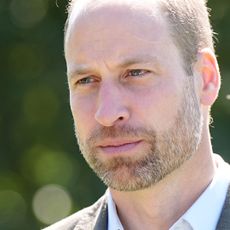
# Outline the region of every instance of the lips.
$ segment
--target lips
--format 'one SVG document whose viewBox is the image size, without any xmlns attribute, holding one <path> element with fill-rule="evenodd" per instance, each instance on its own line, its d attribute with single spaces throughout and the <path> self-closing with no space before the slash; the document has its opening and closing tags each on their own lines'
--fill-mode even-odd
<svg viewBox="0 0 230 230">
<path fill-rule="evenodd" d="M 127 153 L 133 150 L 139 146 L 141 144 L 142 140 L 108 140 L 109 141 L 104 141 L 104 142 L 99 144 L 98 146 L 102 152 L 106 153 L 107 154 L 118 154 Z"/>
</svg>

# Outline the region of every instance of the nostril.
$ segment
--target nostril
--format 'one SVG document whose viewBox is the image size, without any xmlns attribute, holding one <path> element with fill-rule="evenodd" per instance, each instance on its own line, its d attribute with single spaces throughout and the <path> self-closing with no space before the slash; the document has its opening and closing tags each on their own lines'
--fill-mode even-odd
<svg viewBox="0 0 230 230">
<path fill-rule="evenodd" d="M 94 116 L 95 120 L 99 123 L 104 126 L 112 126 L 117 122 L 125 122 L 128 118 L 129 120 L 129 113 L 128 109 L 123 106 L 120 109 L 117 105 L 116 108 L 114 105 L 113 107 L 101 105 L 97 110 Z"/>
</svg>

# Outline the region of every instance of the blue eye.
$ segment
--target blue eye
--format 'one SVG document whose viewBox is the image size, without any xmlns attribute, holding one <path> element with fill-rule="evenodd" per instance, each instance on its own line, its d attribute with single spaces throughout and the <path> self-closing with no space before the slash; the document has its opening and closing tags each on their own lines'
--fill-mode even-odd
<svg viewBox="0 0 230 230">
<path fill-rule="evenodd" d="M 126 75 L 135 77 L 142 76 L 147 73 L 149 72 L 146 70 L 138 69 L 134 69 L 127 72 L 129 73 Z"/>
<path fill-rule="evenodd" d="M 76 84 L 79 85 L 84 85 L 89 84 L 95 82 L 95 80 L 91 77 L 87 77 L 83 78 L 77 81 Z"/>
</svg>

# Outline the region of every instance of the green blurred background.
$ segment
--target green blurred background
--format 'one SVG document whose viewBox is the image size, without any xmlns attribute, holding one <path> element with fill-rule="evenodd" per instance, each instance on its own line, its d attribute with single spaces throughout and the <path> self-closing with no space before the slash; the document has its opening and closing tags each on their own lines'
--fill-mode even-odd
<svg viewBox="0 0 230 230">
<path fill-rule="evenodd" d="M 0 126 L 0 230 L 22 230 L 38 230 L 95 201 L 104 192 L 105 187 L 88 167 L 79 153 L 73 131 L 73 123 L 69 108 L 68 95 L 68 88 L 65 73 L 65 64 L 63 52 L 63 28 L 66 17 L 66 8 L 67 0 L 0 0 L 0 71 L 1 75 L 0 94 L 1 101 Z M 213 108 L 214 122 L 211 129 L 213 140 L 213 145 L 215 152 L 219 153 L 230 163 L 230 71 L 230 4 L 228 0 L 210 0 L 209 5 L 212 9 L 211 13 L 214 30 L 218 33 L 217 52 L 222 75 L 222 87 L 219 98 Z"/>
</svg>

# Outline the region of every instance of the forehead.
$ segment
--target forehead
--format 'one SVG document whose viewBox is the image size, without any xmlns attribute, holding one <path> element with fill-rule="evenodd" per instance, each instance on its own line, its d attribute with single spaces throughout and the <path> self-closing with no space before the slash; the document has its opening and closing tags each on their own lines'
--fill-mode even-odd
<svg viewBox="0 0 230 230">
<path fill-rule="evenodd" d="M 71 13 L 69 17 L 67 30 L 66 33 L 66 41 L 69 41 L 69 39 L 76 31 L 86 32 L 90 30 L 96 33 L 107 29 L 113 29 L 117 34 L 121 30 L 127 29 L 131 29 L 133 33 L 140 36 L 140 29 L 150 31 L 155 30 L 155 37 L 158 33 L 157 29 L 160 27 L 165 27 L 166 22 L 163 13 L 159 9 L 158 0 L 116 0 L 79 0 L 73 5 Z M 145 38 L 147 35 L 145 32 Z"/>
<path fill-rule="evenodd" d="M 126 54 L 130 57 L 140 55 L 145 56 L 149 54 L 155 57 L 159 55 L 163 59 L 169 59 L 168 53 L 175 48 L 170 35 L 168 25 L 163 14 L 159 9 L 157 1 L 151 1 L 151 5 L 148 0 L 139 1 L 135 0 L 130 1 L 126 0 L 120 1 L 110 1 L 112 0 L 100 1 L 95 0 L 93 1 L 86 0 L 82 5 L 75 5 L 71 14 L 69 22 L 69 26 L 67 31 L 65 45 L 65 51 L 67 63 L 67 68 L 75 62 L 82 63 L 90 62 L 101 59 L 108 60 L 118 60 L 123 58 L 126 59 Z M 87 6 L 86 2 L 90 2 Z M 164 54 L 162 50 L 166 51 Z M 98 3 L 103 2 L 103 4 Z"/>
</svg>

